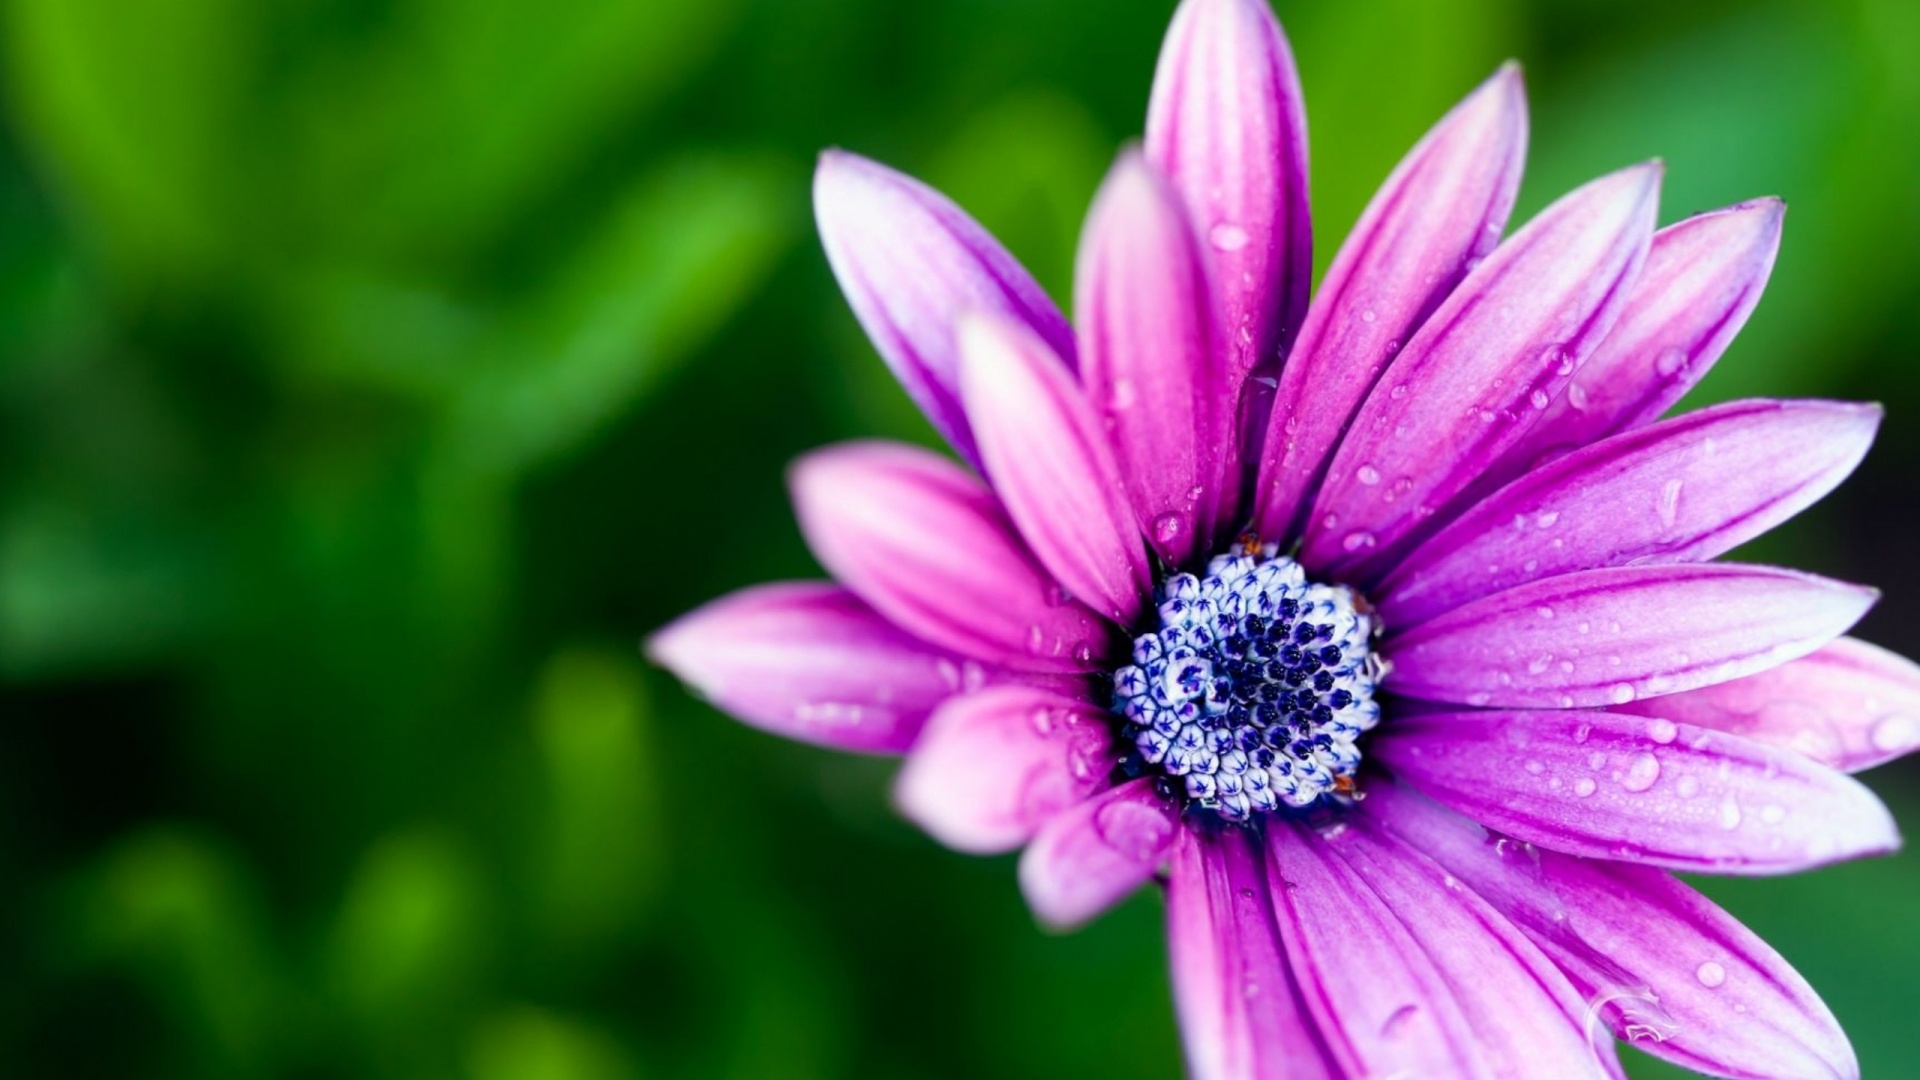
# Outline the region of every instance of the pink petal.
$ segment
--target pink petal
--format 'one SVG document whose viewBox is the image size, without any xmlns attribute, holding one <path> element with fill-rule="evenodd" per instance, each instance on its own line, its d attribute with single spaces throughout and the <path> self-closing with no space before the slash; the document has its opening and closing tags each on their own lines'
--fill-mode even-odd
<svg viewBox="0 0 1920 1080">
<path fill-rule="evenodd" d="M 1383 618 L 1389 626 L 1408 627 L 1472 600 L 1537 579 L 1593 568 L 1705 561 L 1762 534 L 1824 496 L 1855 468 L 1870 445 L 1882 414 L 1878 407 L 1834 402 L 1757 400 L 1730 403 L 1608 438 L 1526 475 L 1486 499 L 1410 553 L 1378 589 Z"/>
<path fill-rule="evenodd" d="M 862 442 L 817 451 L 800 459 L 789 473 L 801 529 L 822 565 L 890 620 L 926 641 L 985 662 L 1023 669 L 1068 673 L 1092 670 L 1116 648 L 1116 636 L 1110 624 L 1064 594 L 1029 553 L 995 496 L 974 476 L 951 461 L 925 450 L 899 444 Z"/>
<path fill-rule="evenodd" d="M 1660 716 L 1788 748 L 1821 763 L 1855 773 L 1920 749 L 1920 664 L 1858 639 L 1842 638 L 1803 658 L 1741 679 L 1621 707 L 1622 711 Z"/>
<path fill-rule="evenodd" d="M 1065 810 L 1042 825 L 1022 856 L 1018 872 L 1023 893 L 1042 924 L 1064 930 L 1092 919 L 1148 881 L 1168 855 L 1180 824 L 1178 807 L 1156 792 L 1154 780 L 1144 777 L 1116 787 Z"/>
<path fill-rule="evenodd" d="M 1450 505 L 1519 440 L 1604 335 L 1637 276 L 1653 230 L 1660 175 L 1658 165 L 1642 165 L 1593 181 L 1548 208 L 1473 270 L 1404 348 L 1362 405 L 1331 463 L 1306 528 L 1302 562 L 1323 573 L 1347 571 L 1377 549 L 1388 551 Z"/>
<path fill-rule="evenodd" d="M 1031 550 L 1068 592 L 1125 626 L 1137 617 L 1151 585 L 1151 569 L 1123 487 L 1120 470 L 1092 408 L 1072 376 L 1041 340 L 1019 324 L 984 315 L 961 321 L 962 390 L 988 476 Z"/>
<path fill-rule="evenodd" d="M 656 633 L 645 645 L 648 659 L 670 670 L 716 706 L 759 728 L 794 739 L 845 750 L 889 754 L 902 753 L 913 744 L 926 717 L 949 696 L 1015 677 L 926 644 L 891 624 L 844 588 L 828 583 L 794 582 L 756 586 L 728 595 L 684 616 Z"/>
<path fill-rule="evenodd" d="M 1234 380 L 1224 401 L 1234 400 L 1247 375 L 1272 376 L 1307 307 L 1311 270 L 1311 225 L 1308 208 L 1308 155 L 1303 97 L 1286 37 L 1265 0 L 1186 0 L 1176 13 L 1161 50 L 1146 123 L 1146 157 L 1179 191 L 1200 231 L 1208 240 L 1226 338 L 1227 370 Z M 1264 430 L 1264 409 L 1256 404 L 1248 418 L 1255 438 Z M 1262 385 L 1248 386 L 1253 403 L 1265 403 Z"/>
<path fill-rule="evenodd" d="M 1658 869 L 1572 857 L 1496 836 L 1410 790 L 1387 782 L 1369 786 L 1365 814 L 1441 864 L 1533 939 L 1595 1007 L 1614 1034 L 1647 1052 L 1709 1075 L 1761 1079 L 1773 1077 L 1858 1077 L 1858 1066 L 1843 1030 L 1807 982 L 1759 938 L 1697 892 Z"/>
<path fill-rule="evenodd" d="M 1356 824 L 1337 822 L 1318 831 L 1298 821 L 1276 819 L 1267 831 L 1275 912 L 1296 982 L 1336 1061 L 1352 1076 L 1473 1077 L 1536 1075 L 1575 1078 L 1611 1075 L 1579 1030 L 1579 1004 L 1565 980 L 1527 940 L 1479 900 L 1447 888 L 1442 871 L 1397 843 Z"/>
<path fill-rule="evenodd" d="M 1212 834 L 1179 829 L 1173 848 L 1167 892 L 1167 917 L 1173 991 L 1192 1080 L 1342 1080 L 1347 1074 L 1331 1060 L 1282 955 L 1262 852 L 1252 831 L 1232 828 Z"/>
<path fill-rule="evenodd" d="M 1376 732 L 1368 752 L 1421 791 L 1493 830 L 1561 852 L 1693 871 L 1754 875 L 1784 873 L 1897 849 L 1900 840 L 1890 815 L 1872 792 L 1848 776 L 1776 747 L 1670 720 L 1596 711 L 1552 710 L 1402 715 Z"/>
<path fill-rule="evenodd" d="M 1136 152 L 1121 156 L 1097 195 L 1083 233 L 1076 270 L 1075 304 L 1084 382 L 1115 447 L 1141 531 L 1168 565 L 1181 565 L 1210 552 L 1214 523 L 1232 515 L 1239 473 L 1234 424 L 1239 387 L 1246 372 L 1230 370 L 1222 351 L 1205 262 L 1179 198 Z"/>
<path fill-rule="evenodd" d="M 983 854 L 1012 850 L 1026 841 L 1043 822 L 1085 799 L 1103 785 L 1113 765 L 1107 716 L 1095 705 L 1059 693 L 1008 685 L 950 699 L 935 712 L 897 779 L 895 796 L 902 813 L 944 844 L 960 851 Z"/>
<path fill-rule="evenodd" d="M 814 182 L 815 215 L 827 257 L 853 310 L 880 354 L 938 431 L 968 460 L 977 465 L 979 459 L 959 395 L 956 323 L 963 310 L 993 313 L 1024 324 L 1070 365 L 1074 357 L 1071 328 L 1047 295 L 1010 254 L 960 208 L 928 186 L 868 159 L 842 151 L 829 151 L 821 155 Z"/>
<path fill-rule="evenodd" d="M 1764 289 L 1777 253 L 1786 205 L 1777 199 L 1763 199 L 1691 217 L 1656 233 L 1639 282 L 1607 337 L 1541 419 L 1514 458 L 1517 465 L 1550 457 L 1659 418 L 1705 375 L 1745 323 Z"/>
<path fill-rule="evenodd" d="M 1418 698 L 1502 707 L 1567 707 L 1625 703 L 1740 678 L 1810 653 L 1844 632 L 1865 613 L 1879 595 L 1873 590 L 1776 568 L 1728 564 L 1612 568 L 1580 572 L 1526 584 L 1464 605 L 1388 640 L 1385 650 L 1392 668 L 1386 684 L 1396 693 Z"/>
<path fill-rule="evenodd" d="M 1452 110 L 1404 158 L 1373 199 L 1335 257 L 1282 373 L 1259 467 L 1254 522 L 1260 535 L 1283 543 L 1291 538 L 1350 419 L 1398 350 L 1501 237 L 1521 176 L 1527 141 L 1526 103 L 1519 68 L 1508 64 Z"/>
</svg>

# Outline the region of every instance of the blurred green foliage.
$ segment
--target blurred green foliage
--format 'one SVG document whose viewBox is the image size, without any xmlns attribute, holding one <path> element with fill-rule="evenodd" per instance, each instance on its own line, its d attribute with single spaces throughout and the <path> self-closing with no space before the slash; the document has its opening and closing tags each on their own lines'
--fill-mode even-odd
<svg viewBox="0 0 1920 1080">
<path fill-rule="evenodd" d="M 1173 1076 L 1178 1067 L 1155 899 L 1143 895 L 1080 935 L 1042 936 L 1019 905 L 1009 863 L 943 854 L 886 809 L 887 765 L 788 746 L 728 723 L 640 664 L 633 643 L 675 613 L 751 580 L 815 574 L 784 506 L 782 465 L 804 447 L 857 434 L 931 438 L 860 337 L 809 235 L 807 169 L 820 146 L 847 145 L 927 177 L 974 210 L 1064 298 L 1083 207 L 1119 142 L 1136 137 L 1169 0 L 280 0 L 0 0 L 0 1021 L 0 1074 L 28 1076 L 623 1078 Z M 1380 179 L 1431 120 L 1508 55 L 1527 64 L 1536 117 L 1526 211 L 1592 174 L 1656 154 L 1670 163 L 1665 217 L 1771 192 L 1794 205 L 1770 297 L 1700 396 L 1825 394 L 1885 399 L 1892 414 L 1880 449 L 1848 490 L 1753 552 L 1887 587 L 1865 636 L 1920 652 L 1920 349 L 1920 10 L 1904 0 L 1449 0 L 1282 3 L 1309 97 L 1320 266 Z M 1907 856 L 1786 880 L 1708 884 L 1806 970 L 1853 1032 L 1870 1075 L 1920 1074 L 1907 1005 L 1920 987 L 1920 858 Z M 1913 828 L 1920 822 L 1920 771 L 1898 764 L 1869 777 Z"/>
</svg>

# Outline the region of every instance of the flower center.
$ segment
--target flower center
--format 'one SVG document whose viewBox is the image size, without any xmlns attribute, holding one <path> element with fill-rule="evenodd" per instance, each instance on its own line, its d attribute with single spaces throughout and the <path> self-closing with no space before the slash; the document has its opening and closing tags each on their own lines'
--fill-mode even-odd
<svg viewBox="0 0 1920 1080">
<path fill-rule="evenodd" d="M 1114 673 L 1114 707 L 1138 753 L 1122 766 L 1134 772 L 1163 772 L 1189 801 L 1235 823 L 1284 807 L 1304 808 L 1333 793 L 1346 793 L 1362 758 L 1354 740 L 1377 723 L 1380 710 L 1373 697 L 1380 672 L 1370 644 L 1378 622 L 1349 588 L 1309 582 L 1300 566 L 1271 546 L 1249 546 L 1211 559 L 1205 576 L 1170 575 L 1158 589 L 1160 628 L 1135 639 L 1132 664 Z"/>
</svg>

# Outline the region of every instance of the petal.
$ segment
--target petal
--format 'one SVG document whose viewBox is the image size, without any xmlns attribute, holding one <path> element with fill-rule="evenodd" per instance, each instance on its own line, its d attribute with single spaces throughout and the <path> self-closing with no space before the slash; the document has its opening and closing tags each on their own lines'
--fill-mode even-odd
<svg viewBox="0 0 1920 1080">
<path fill-rule="evenodd" d="M 1249 373 L 1271 376 L 1308 307 L 1311 261 L 1306 122 L 1303 97 L 1287 39 L 1265 0 L 1186 0 L 1176 13 L 1161 50 L 1148 111 L 1145 145 L 1147 159 L 1174 184 L 1209 245 L 1233 387 L 1230 402 Z M 1264 411 L 1248 417 L 1262 422 L 1251 433 L 1264 431 Z"/>
<path fill-rule="evenodd" d="M 1602 338 L 1637 276 L 1652 233 L 1660 176 L 1658 165 L 1642 165 L 1593 181 L 1549 207 L 1472 271 L 1403 349 L 1362 405 L 1331 463 L 1306 528 L 1302 562 L 1323 573 L 1349 568 L 1374 551 L 1391 549 L 1417 527 L 1430 523 L 1514 445 Z"/>
<path fill-rule="evenodd" d="M 1397 351 L 1500 238 L 1520 182 L 1527 143 L 1527 112 L 1519 68 L 1508 64 L 1452 110 L 1403 159 L 1368 206 L 1333 261 L 1282 373 L 1259 466 L 1254 522 L 1260 535 L 1285 544 L 1292 536 L 1350 419 Z"/>
<path fill-rule="evenodd" d="M 1346 1075 L 1331 1061 L 1283 958 L 1262 853 L 1250 830 L 1232 828 L 1206 834 L 1183 828 L 1175 836 L 1167 892 L 1167 912 L 1172 984 L 1192 1080 L 1339 1080 Z"/>
<path fill-rule="evenodd" d="M 1433 858 L 1532 938 L 1594 1006 L 1615 1035 L 1652 1054 L 1710 1075 L 1759 1079 L 1774 1077 L 1858 1077 L 1858 1066 L 1843 1030 L 1812 988 L 1775 951 L 1716 905 L 1662 870 L 1583 859 L 1492 836 L 1470 821 L 1397 784 L 1371 783 L 1364 811 L 1413 847 Z"/>
<path fill-rule="evenodd" d="M 1877 798 L 1854 779 L 1780 748 L 1670 720 L 1597 711 L 1553 710 L 1434 714 L 1398 717 L 1375 734 L 1369 753 L 1420 790 L 1489 828 L 1560 852 L 1696 871 L 1753 875 L 1785 873 L 1898 848 L 1899 841 L 1892 819 Z"/>
<path fill-rule="evenodd" d="M 979 480 L 957 464 L 923 449 L 897 444 L 864 441 L 805 455 L 791 470 L 790 483 L 802 531 L 821 564 L 888 619 L 926 641 L 988 663 L 1033 670 L 1066 673 L 1091 670 L 1117 646 L 1112 626 L 1088 609 L 1066 597 L 1027 550 L 998 501 Z"/>
<path fill-rule="evenodd" d="M 874 753 L 902 753 L 912 745 L 929 713 L 952 694 L 1014 677 L 925 644 L 887 621 L 847 590 L 829 583 L 793 582 L 752 587 L 711 602 L 658 631 L 645 645 L 649 660 L 673 672 L 719 708 L 756 727 L 797 740 L 847 750 Z"/>
<path fill-rule="evenodd" d="M 1777 568 L 1729 564 L 1595 569 L 1530 583 L 1466 604 L 1387 641 L 1386 650 L 1392 669 L 1386 683 L 1394 692 L 1417 698 L 1503 707 L 1566 707 L 1617 704 L 1692 689 L 1749 675 L 1810 653 L 1844 632 L 1865 613 L 1879 595 L 1874 590 Z"/>
<path fill-rule="evenodd" d="M 1114 445 L 1140 529 L 1167 564 L 1182 565 L 1211 548 L 1213 522 L 1230 518 L 1237 492 L 1238 463 L 1233 426 L 1239 386 L 1246 373 L 1229 371 L 1221 354 L 1206 267 L 1180 199 L 1135 151 L 1119 159 L 1096 197 L 1083 233 L 1076 268 L 1075 310 L 1084 384 Z"/>
<path fill-rule="evenodd" d="M 1762 534 L 1824 496 L 1855 468 L 1870 445 L 1883 413 L 1878 407 L 1830 401 L 1754 401 L 1732 402 L 1606 439 L 1522 477 L 1483 501 L 1410 553 L 1378 589 L 1383 620 L 1404 628 L 1481 597 L 1538 579 L 1592 568 L 1706 561 Z"/>
<path fill-rule="evenodd" d="M 1103 784 L 1112 767 L 1110 735 L 1104 712 L 1090 703 L 1050 691 L 1008 685 L 950 699 L 934 713 L 896 780 L 895 797 L 901 812 L 945 845 L 963 852 L 986 854 L 1012 850 L 1026 841 L 1043 822 L 1088 797 Z"/>
<path fill-rule="evenodd" d="M 1920 749 L 1920 664 L 1858 639 L 1842 638 L 1803 658 L 1745 678 L 1621 707 L 1621 711 L 1657 715 L 1791 749 L 1821 763 L 1850 772 L 1858 772 Z"/>
<path fill-rule="evenodd" d="M 1275 914 L 1296 982 L 1336 1061 L 1350 1076 L 1471 1077 L 1539 1075 L 1575 1077 L 1605 1075 L 1571 1016 L 1571 989 L 1526 940 L 1489 910 L 1447 890 L 1432 866 L 1414 866 L 1415 855 L 1378 836 L 1340 821 L 1319 832 L 1298 821 L 1276 819 L 1267 831 Z"/>
<path fill-rule="evenodd" d="M 883 359 L 939 432 L 969 461 L 978 465 L 977 449 L 959 398 L 956 325 L 959 314 L 968 310 L 995 313 L 1026 325 L 1069 365 L 1074 357 L 1071 330 L 1063 316 L 1026 270 L 991 236 L 950 200 L 918 181 L 855 154 L 831 150 L 821 155 L 814 181 L 815 214 L 828 260 L 853 310 Z"/>
<path fill-rule="evenodd" d="M 1127 626 L 1137 617 L 1151 584 L 1150 566 L 1126 497 L 1118 465 L 1093 410 L 1075 380 L 1042 341 L 1021 325 L 992 317 L 968 317 L 961 322 L 962 386 L 966 408 L 974 425 L 987 474 L 1031 550 L 1066 590 L 1098 611 Z"/>
<path fill-rule="evenodd" d="M 1657 419 L 1704 376 L 1745 323 L 1764 290 L 1778 250 L 1785 207 L 1779 199 L 1763 199 L 1695 216 L 1656 232 L 1640 279 L 1608 336 L 1534 428 L 1526 447 L 1516 453 L 1517 462 L 1540 460 Z"/>
<path fill-rule="evenodd" d="M 1103 792 L 1064 811 L 1043 824 L 1021 857 L 1018 874 L 1023 894 L 1041 922 L 1056 929 L 1068 929 L 1093 918 L 1149 880 L 1170 852 L 1180 822 L 1178 807 L 1157 792 L 1152 778 L 1141 778 Z"/>
</svg>

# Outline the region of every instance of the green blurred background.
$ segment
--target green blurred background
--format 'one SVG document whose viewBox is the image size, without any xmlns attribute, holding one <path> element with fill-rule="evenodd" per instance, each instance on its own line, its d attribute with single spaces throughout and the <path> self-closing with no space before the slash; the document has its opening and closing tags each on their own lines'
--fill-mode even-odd
<svg viewBox="0 0 1920 1080">
<path fill-rule="evenodd" d="M 956 195 L 1064 297 L 1080 214 L 1117 145 L 1137 135 L 1169 0 L 0 0 L 0 1073 L 6 1076 L 632 1078 L 1172 1077 L 1178 1070 L 1156 898 L 1145 894 L 1079 935 L 1042 935 L 1018 901 L 1010 862 L 945 854 L 888 811 L 888 764 L 790 746 L 727 722 L 638 659 L 639 637 L 699 601 L 754 580 L 816 574 L 788 514 L 781 471 L 805 447 L 862 433 L 931 440 L 840 301 L 811 231 L 808 174 L 818 148 L 842 144 L 917 173 Z M 1396 158 L 1451 103 L 1510 55 L 1527 65 L 1535 117 L 1524 214 L 1590 175 L 1657 154 L 1670 163 L 1663 219 L 1764 193 L 1793 205 L 1774 286 L 1743 337 L 1696 397 L 1811 394 L 1883 399 L 1891 411 L 1879 448 L 1844 492 L 1748 553 L 1884 586 L 1862 636 L 1920 653 L 1920 8 L 1906 0 L 1675 3 L 1671 0 L 1298 0 L 1282 4 L 1309 97 L 1320 266 Z M 1707 886 L 1800 965 L 1841 1015 L 1873 1076 L 1920 1076 L 1920 854 L 1793 878 Z M 1920 831 L 1920 768 L 1905 762 L 1867 778 Z"/>
</svg>

